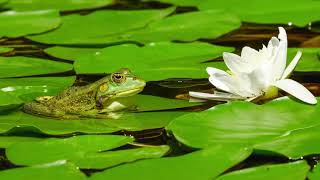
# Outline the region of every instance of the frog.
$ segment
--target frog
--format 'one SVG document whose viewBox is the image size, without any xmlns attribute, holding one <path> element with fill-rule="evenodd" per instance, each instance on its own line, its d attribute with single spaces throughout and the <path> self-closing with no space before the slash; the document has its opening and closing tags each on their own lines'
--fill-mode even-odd
<svg viewBox="0 0 320 180">
<path fill-rule="evenodd" d="M 27 113 L 35 115 L 44 116 L 61 119 L 95 118 L 113 118 L 117 117 L 117 113 L 126 110 L 132 111 L 138 109 L 133 105 L 122 104 L 121 101 L 117 101 L 117 99 L 122 99 L 139 93 L 144 89 L 146 82 L 132 74 L 130 70 L 126 68 L 123 68 L 90 84 L 83 86 L 72 86 L 64 90 L 55 96 L 43 96 L 37 97 L 34 101 L 23 104 L 22 110 Z"/>
</svg>

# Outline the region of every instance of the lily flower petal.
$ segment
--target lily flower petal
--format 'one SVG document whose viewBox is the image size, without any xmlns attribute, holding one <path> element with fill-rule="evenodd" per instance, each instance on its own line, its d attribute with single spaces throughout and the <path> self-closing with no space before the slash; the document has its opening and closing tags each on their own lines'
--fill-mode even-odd
<svg viewBox="0 0 320 180">
<path fill-rule="evenodd" d="M 247 71 L 248 67 L 247 63 L 246 63 L 242 61 L 241 60 L 240 56 L 236 55 L 236 54 L 224 52 L 223 54 L 223 58 L 226 65 L 231 71 L 233 73 L 238 74 Z"/>
<path fill-rule="evenodd" d="M 207 73 L 211 76 L 218 75 L 216 74 L 220 75 L 224 75 L 228 76 L 229 74 L 226 72 L 222 70 L 215 68 L 211 67 L 207 67 L 206 69 Z"/>
<path fill-rule="evenodd" d="M 215 87 L 219 89 L 227 92 L 234 93 L 233 89 L 232 91 L 232 86 L 230 89 L 230 85 L 231 87 L 233 83 L 231 79 L 226 76 L 210 76 L 209 79 L 210 83 L 214 85 Z"/>
<path fill-rule="evenodd" d="M 193 97 L 201 99 L 207 99 L 227 101 L 230 100 L 243 100 L 246 98 L 243 98 L 243 97 L 228 93 L 219 92 L 213 93 L 215 94 L 208 93 L 196 92 L 190 91 L 189 94 L 192 98 Z"/>
<path fill-rule="evenodd" d="M 259 52 L 256 50 L 247 46 L 246 46 L 242 48 L 241 55 L 241 60 L 250 64 L 255 64 L 257 60 L 257 56 L 259 55 Z"/>
<path fill-rule="evenodd" d="M 282 79 L 284 79 L 288 77 L 294 69 L 299 61 L 302 55 L 302 52 L 300 51 L 299 50 L 293 59 L 287 67 L 284 72 L 281 78 Z"/>
<path fill-rule="evenodd" d="M 287 42 L 287 36 L 285 31 L 283 27 L 279 27 L 279 36 L 278 36 L 280 40 L 276 56 L 274 60 L 274 76 L 276 79 L 280 79 L 282 76 L 286 66 L 287 50 L 288 43 Z"/>
<path fill-rule="evenodd" d="M 293 80 L 289 79 L 284 79 L 282 80 L 276 81 L 273 85 L 279 88 L 297 98 L 307 103 L 311 104 L 315 104 L 317 103 L 317 99 L 313 96 L 311 92 L 299 83 Z"/>
</svg>

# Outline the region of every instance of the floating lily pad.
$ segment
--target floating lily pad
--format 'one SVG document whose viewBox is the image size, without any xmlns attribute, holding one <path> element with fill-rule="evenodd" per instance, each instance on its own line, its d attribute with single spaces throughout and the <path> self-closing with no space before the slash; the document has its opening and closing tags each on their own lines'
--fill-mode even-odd
<svg viewBox="0 0 320 180">
<path fill-rule="evenodd" d="M 0 111 L 6 110 L 9 109 L 14 108 L 22 104 L 23 102 L 22 100 L 16 97 L 4 92 L 0 91 Z"/>
<path fill-rule="evenodd" d="M 320 124 L 317 117 L 319 116 L 320 110 L 319 105 L 309 105 L 299 102 L 294 101 L 288 98 L 282 98 L 259 106 L 249 102 L 232 102 L 221 105 L 218 105 L 208 110 L 197 113 L 192 113 L 179 117 L 174 120 L 167 126 L 167 130 L 172 132 L 177 140 L 189 146 L 198 148 L 205 147 L 209 145 L 215 145 L 223 143 L 232 144 L 251 145 L 268 141 L 294 130 L 308 127 L 318 125 Z"/>
<path fill-rule="evenodd" d="M 212 179 L 229 168 L 248 157 L 251 153 L 251 150 L 247 148 L 242 148 L 235 146 L 224 146 L 219 145 L 212 147 L 185 155 L 176 157 L 167 157 L 158 159 L 154 159 L 139 161 L 134 163 L 126 164 L 112 168 L 100 173 L 95 173 L 88 179 L 93 180 L 100 180 L 104 179 L 113 180 L 124 179 L 128 177 L 133 179 L 148 180 L 152 179 L 156 180 L 171 179 L 192 179 L 203 180 Z"/>
<path fill-rule="evenodd" d="M 16 143 L 12 145 L 6 149 L 6 155 L 9 160 L 13 163 L 17 165 L 26 165 L 30 166 L 38 164 L 42 164 L 52 162 L 59 160 L 76 161 L 80 159 L 84 158 L 87 153 L 96 153 L 116 148 L 124 145 L 133 141 L 134 140 L 131 136 L 109 135 L 83 135 L 81 136 L 75 136 L 68 138 L 49 138 L 41 141 L 35 142 L 24 142 Z M 28 156 L 21 156 L 21 154 L 28 154 Z"/>
<path fill-rule="evenodd" d="M 33 0 L 11 0 L 7 3 L 5 7 L 8 8 L 20 11 L 32 11 L 37 10 L 56 9 L 62 11 L 78 10 L 83 9 L 88 9 L 100 7 L 112 4 L 114 0 L 92 0 L 88 1 L 84 0 L 79 1 L 69 0 L 57 0 L 53 1 Z"/>
<path fill-rule="evenodd" d="M 166 154 L 170 148 L 165 145 L 161 145 L 163 146 L 158 146 L 137 148 L 125 150 L 112 151 L 108 151 L 99 153 L 89 153 L 87 154 L 82 158 L 76 161 L 75 164 L 79 167 L 83 169 L 103 169 L 107 168 L 124 163 L 132 162 L 143 159 L 159 158 Z"/>
<path fill-rule="evenodd" d="M 189 43 L 185 44 L 165 42 L 159 43 L 150 43 L 143 47 L 139 47 L 135 45 L 128 45 L 128 44 L 110 47 L 102 49 L 94 53 L 84 56 L 79 57 L 75 63 L 75 71 L 79 74 L 99 74 L 110 73 L 122 68 L 124 63 L 125 67 L 131 69 L 136 76 L 145 80 L 159 80 L 169 78 L 200 78 L 208 76 L 204 69 L 211 64 L 219 65 L 224 62 L 199 64 L 202 62 L 217 58 L 224 52 L 229 52 L 235 49 L 228 47 L 211 45 L 204 43 Z"/>
<path fill-rule="evenodd" d="M 262 150 L 266 150 L 282 154 L 289 157 L 290 158 L 295 159 L 299 158 L 303 156 L 314 154 L 320 154 L 320 145 L 316 142 L 320 141 L 320 126 L 316 126 L 314 127 L 299 129 L 295 130 L 286 134 L 271 140 L 270 142 L 266 142 L 261 144 L 258 144 L 254 146 L 256 149 Z"/>
<path fill-rule="evenodd" d="M 7 0 L 0 0 L 0 7 L 7 3 L 9 1 Z"/>
<path fill-rule="evenodd" d="M 196 6 L 202 3 L 204 1 L 194 0 L 141 0 L 145 2 L 148 2 L 152 1 L 150 2 L 158 1 L 164 3 L 168 3 L 181 6 Z"/>
<path fill-rule="evenodd" d="M 291 61 L 297 52 L 297 51 L 301 51 L 302 52 L 302 56 L 300 60 L 295 69 L 295 71 L 307 72 L 310 71 L 320 71 L 320 59 L 318 53 L 320 52 L 320 48 L 288 48 L 288 60 L 290 60 Z"/>
<path fill-rule="evenodd" d="M 147 26 L 145 28 L 134 31 L 127 32 L 122 34 L 110 36 L 83 39 L 78 41 L 85 43 L 99 44 L 114 43 L 130 41 L 145 43 L 164 41 L 170 41 L 174 40 L 181 41 L 192 41 L 205 38 L 213 39 L 218 37 L 240 27 L 241 23 L 239 19 L 235 16 L 231 14 L 222 11 L 208 10 L 210 11 L 193 12 L 185 13 L 172 16 L 156 21 L 152 22 Z"/>
<path fill-rule="evenodd" d="M 0 179 L 10 179 L 14 180 L 23 179 L 39 179 L 40 176 L 42 178 L 40 179 L 53 180 L 57 180 L 55 179 L 64 180 L 85 180 L 86 176 L 74 165 L 70 163 L 68 163 L 64 160 L 60 160 L 62 161 L 59 161 L 47 164 L 40 165 L 29 167 L 16 168 L 2 171 L 0 171 Z"/>
<path fill-rule="evenodd" d="M 97 38 L 99 39 L 108 36 L 112 36 L 116 34 L 121 34 L 127 31 L 130 31 L 145 27 L 149 23 L 153 21 L 161 19 L 169 14 L 174 11 L 174 7 L 162 10 L 143 10 L 117 11 L 113 10 L 101 11 L 96 11 L 87 15 L 81 15 L 75 14 L 62 17 L 62 23 L 61 27 L 53 31 L 44 34 L 33 36 L 29 36 L 29 39 L 40 42 L 50 44 L 81 44 L 94 43 L 94 39 Z M 92 39 L 87 42 L 82 40 L 87 38 L 88 39 Z"/>
<path fill-rule="evenodd" d="M 3 92 L 19 98 L 24 101 L 30 101 L 34 99 L 39 96 L 49 95 L 49 96 L 57 94 L 73 84 L 75 80 L 75 76 L 71 76 L 67 77 L 56 77 L 22 78 L 12 78 L 0 79 L 0 93 Z"/>
<path fill-rule="evenodd" d="M 316 180 L 320 179 L 320 166 L 318 165 L 317 165 L 311 170 L 313 171 L 309 172 L 308 177 L 309 180 Z"/>
<path fill-rule="evenodd" d="M 60 19 L 59 12 L 55 10 L 46 10 L 42 11 L 29 11 L 23 12 L 7 11 L 0 13 L 0 37 L 18 37 L 31 34 L 35 34 L 45 32 L 56 28 L 60 25 L 61 21 Z"/>
<path fill-rule="evenodd" d="M 264 1 L 246 0 L 242 1 L 234 0 L 229 1 L 219 0 L 213 1 L 204 1 L 202 4 L 198 6 L 201 10 L 215 9 L 222 9 L 235 14 L 239 16 L 242 21 L 249 22 L 267 24 L 286 24 L 291 23 L 298 26 L 302 27 L 308 24 L 308 23 L 320 20 L 319 14 L 314 10 L 320 8 L 320 2 L 312 0 L 302 1 L 294 1 L 286 0 L 280 1 L 274 0 Z"/>
<path fill-rule="evenodd" d="M 53 46 L 55 47 L 51 47 L 44 50 L 46 53 L 52 56 L 62 59 L 74 61 L 83 56 L 85 56 L 89 54 L 93 54 L 101 49 L 102 48 L 79 48 L 71 47 Z"/>
<path fill-rule="evenodd" d="M 13 48 L 5 47 L 0 47 L 0 53 L 5 53 L 9 52 L 13 50 Z"/>
<path fill-rule="evenodd" d="M 72 70 L 74 67 L 70 64 L 59 62 L 48 60 L 36 58 L 26 57 L 20 56 L 16 56 L 14 57 L 0 57 L 0 78 L 8 77 L 12 77 L 27 76 L 44 74 L 55 73 L 63 72 Z"/>
<path fill-rule="evenodd" d="M 273 179 L 290 180 L 297 179 L 295 180 L 302 179 L 300 180 L 305 179 L 310 168 L 306 161 L 299 161 L 285 164 L 267 165 L 240 170 L 228 173 L 217 178 L 217 180 L 268 180 Z"/>
<path fill-rule="evenodd" d="M 21 142 L 36 142 L 44 140 L 41 138 L 31 137 L 15 136 L 14 136 L 0 136 L 0 148 L 7 148 L 13 144 Z"/>
<path fill-rule="evenodd" d="M 15 128 L 21 128 L 32 127 L 46 134 L 50 134 L 54 135 L 76 133 L 74 132 L 91 133 L 110 133 L 122 130 L 139 131 L 139 130 L 159 128 L 163 127 L 169 124 L 170 121 L 179 116 L 185 114 L 185 112 L 173 111 L 168 112 L 155 112 L 133 113 L 128 113 L 118 114 L 120 115 L 119 119 L 88 119 L 62 120 L 45 117 L 36 116 L 20 112 L 13 112 L 8 114 L 4 114 L 0 115 L 0 133 L 4 133 L 9 131 Z"/>
</svg>

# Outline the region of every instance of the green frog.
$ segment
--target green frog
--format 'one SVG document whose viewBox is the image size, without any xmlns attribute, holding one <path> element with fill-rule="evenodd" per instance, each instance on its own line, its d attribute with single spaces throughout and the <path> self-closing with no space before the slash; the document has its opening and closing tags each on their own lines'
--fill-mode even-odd
<svg viewBox="0 0 320 180">
<path fill-rule="evenodd" d="M 144 80 L 139 79 L 132 74 L 129 69 L 120 69 L 120 70 L 93 83 L 85 86 L 73 86 L 63 91 L 56 96 L 44 96 L 36 98 L 36 101 L 25 104 L 22 109 L 27 113 L 63 119 L 74 119 L 83 117 L 96 118 L 115 118 L 115 112 L 126 109 L 134 109 L 134 106 L 129 107 L 117 100 L 126 97 L 134 95 L 142 91 L 146 84 Z"/>
</svg>

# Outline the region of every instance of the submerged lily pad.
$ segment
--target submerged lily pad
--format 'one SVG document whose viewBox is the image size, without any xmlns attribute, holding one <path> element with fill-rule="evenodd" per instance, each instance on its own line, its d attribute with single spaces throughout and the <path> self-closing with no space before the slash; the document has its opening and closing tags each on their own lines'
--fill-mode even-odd
<svg viewBox="0 0 320 180">
<path fill-rule="evenodd" d="M 23 179 L 39 179 L 40 176 L 42 178 L 40 179 L 53 180 L 57 180 L 55 179 L 64 180 L 85 180 L 86 176 L 74 165 L 70 163 L 68 163 L 64 160 L 60 160 L 62 161 L 57 161 L 52 163 L 40 165 L 29 167 L 25 167 L 17 168 L 1 171 L 0 172 L 0 179 L 10 179 L 14 180 Z"/>
<path fill-rule="evenodd" d="M 88 9 L 100 7 L 112 4 L 115 0 L 89 0 L 91 1 L 83 0 L 78 1 L 70 0 L 57 0 L 53 1 L 33 0 L 11 0 L 7 3 L 5 7 L 8 8 L 20 11 L 32 11 L 37 10 L 56 9 L 62 11 L 78 10 L 83 9 Z"/>
<path fill-rule="evenodd" d="M 167 130 L 171 131 L 177 140 L 189 146 L 198 148 L 205 147 L 209 145 L 215 145 L 223 143 L 232 144 L 251 145 L 268 141 L 294 130 L 308 127 L 318 125 L 320 124 L 317 117 L 319 116 L 320 110 L 319 105 L 309 105 L 286 98 L 282 98 L 259 106 L 249 102 L 234 102 L 218 105 L 205 111 L 197 113 L 192 113 L 179 117 L 174 120 L 167 126 Z"/>
<path fill-rule="evenodd" d="M 0 53 L 5 53 L 9 52 L 13 50 L 13 48 L 5 47 L 0 47 Z"/>
<path fill-rule="evenodd" d="M 288 48 L 288 60 L 292 60 L 295 55 L 298 52 L 296 51 L 300 51 L 302 52 L 302 56 L 300 60 L 295 69 L 295 71 L 307 72 L 310 71 L 320 71 L 320 59 L 318 53 L 320 53 L 320 48 Z"/>
<path fill-rule="evenodd" d="M 141 10 L 119 11 L 112 10 L 102 11 L 96 11 L 90 14 L 86 15 L 81 15 L 75 14 L 62 17 L 62 23 L 61 27 L 53 31 L 44 34 L 33 36 L 27 37 L 32 40 L 44 43 L 51 44 L 81 44 L 94 43 L 94 39 L 97 38 L 99 39 L 108 36 L 112 36 L 116 34 L 122 34 L 125 32 L 134 30 L 145 27 L 149 23 L 153 21 L 161 19 L 174 11 L 174 7 L 162 10 Z M 87 42 L 82 40 L 86 38 L 90 40 Z"/>
<path fill-rule="evenodd" d="M 12 78 L 0 79 L 0 93 L 3 92 L 19 98 L 24 101 L 30 101 L 34 99 L 39 96 L 49 95 L 47 96 L 55 95 L 62 91 L 73 84 L 75 80 L 75 76 L 71 76 L 67 77 L 50 77 L 28 78 Z"/>
<path fill-rule="evenodd" d="M 150 43 L 143 47 L 139 47 L 135 45 L 128 45 L 128 44 L 110 47 L 102 49 L 94 53 L 89 54 L 86 56 L 79 56 L 74 64 L 75 70 L 78 74 L 93 74 L 110 73 L 122 68 L 124 63 L 125 67 L 131 69 L 136 76 L 145 80 L 159 80 L 169 78 L 200 78 L 208 76 L 204 69 L 211 64 L 219 65 L 222 62 L 216 63 L 199 64 L 202 62 L 217 58 L 224 52 L 229 52 L 235 49 L 228 47 L 211 45 L 204 43 L 189 43 L 185 44 L 165 42 L 161 42 L 159 43 Z"/>
<path fill-rule="evenodd" d="M 29 76 L 33 75 L 37 75 L 62 72 L 69 71 L 73 69 L 73 66 L 70 64 L 59 62 L 48 60 L 36 58 L 26 57 L 20 56 L 16 56 L 14 57 L 0 57 L 0 78 L 9 77 Z"/>
<path fill-rule="evenodd" d="M 3 37 L 11 37 L 13 38 L 31 34 L 35 34 L 45 32 L 56 28 L 60 25 L 61 21 L 60 19 L 59 12 L 55 10 L 45 10 L 43 11 L 31 11 L 21 12 L 9 11 L 1 12 L 0 15 L 0 38 Z"/>
<path fill-rule="evenodd" d="M 247 148 L 240 148 L 236 146 L 224 146 L 219 145 L 205 149 L 181 156 L 175 157 L 168 157 L 157 159 L 144 160 L 133 163 L 121 165 L 104 171 L 104 172 L 94 174 L 88 179 L 93 180 L 107 179 L 112 180 L 125 179 L 127 176 L 133 179 L 148 180 L 152 179 L 156 180 L 173 179 L 192 179 L 203 180 L 212 179 L 229 168 L 248 157 L 251 153 L 251 150 Z"/>
<path fill-rule="evenodd" d="M 299 129 L 298 129 L 276 138 L 271 140 L 271 141 L 260 144 L 255 145 L 254 147 L 255 149 L 272 151 L 289 157 L 293 159 L 297 159 L 303 156 L 314 154 L 320 154 L 320 145 L 316 142 L 320 142 L 320 127 L 319 125 L 317 126 L 307 128 Z"/>
<path fill-rule="evenodd" d="M 217 0 L 213 1 L 205 1 L 198 7 L 202 10 L 215 9 L 222 9 L 235 14 L 239 16 L 242 21 L 249 22 L 267 24 L 291 24 L 296 25 L 302 27 L 308 24 L 308 23 L 320 20 L 318 13 L 314 10 L 320 8 L 320 2 L 312 0 L 300 1 L 283 0 L 281 1 L 273 0 L 265 1 L 245 0 L 241 1 L 235 0 L 226 1 L 222 0 Z"/>
<path fill-rule="evenodd" d="M 181 6 L 196 6 L 202 3 L 204 1 L 194 0 L 141 0 L 144 2 L 151 2 L 158 1 L 164 3 L 168 3 Z"/>
<path fill-rule="evenodd" d="M 300 180 L 305 179 L 310 168 L 306 161 L 299 161 L 291 163 L 283 164 L 270 165 L 266 165 L 250 168 L 234 171 L 223 175 L 216 179 L 219 180 L 268 180 L 273 179 L 290 180 L 297 179 L 295 180 Z"/>
</svg>

